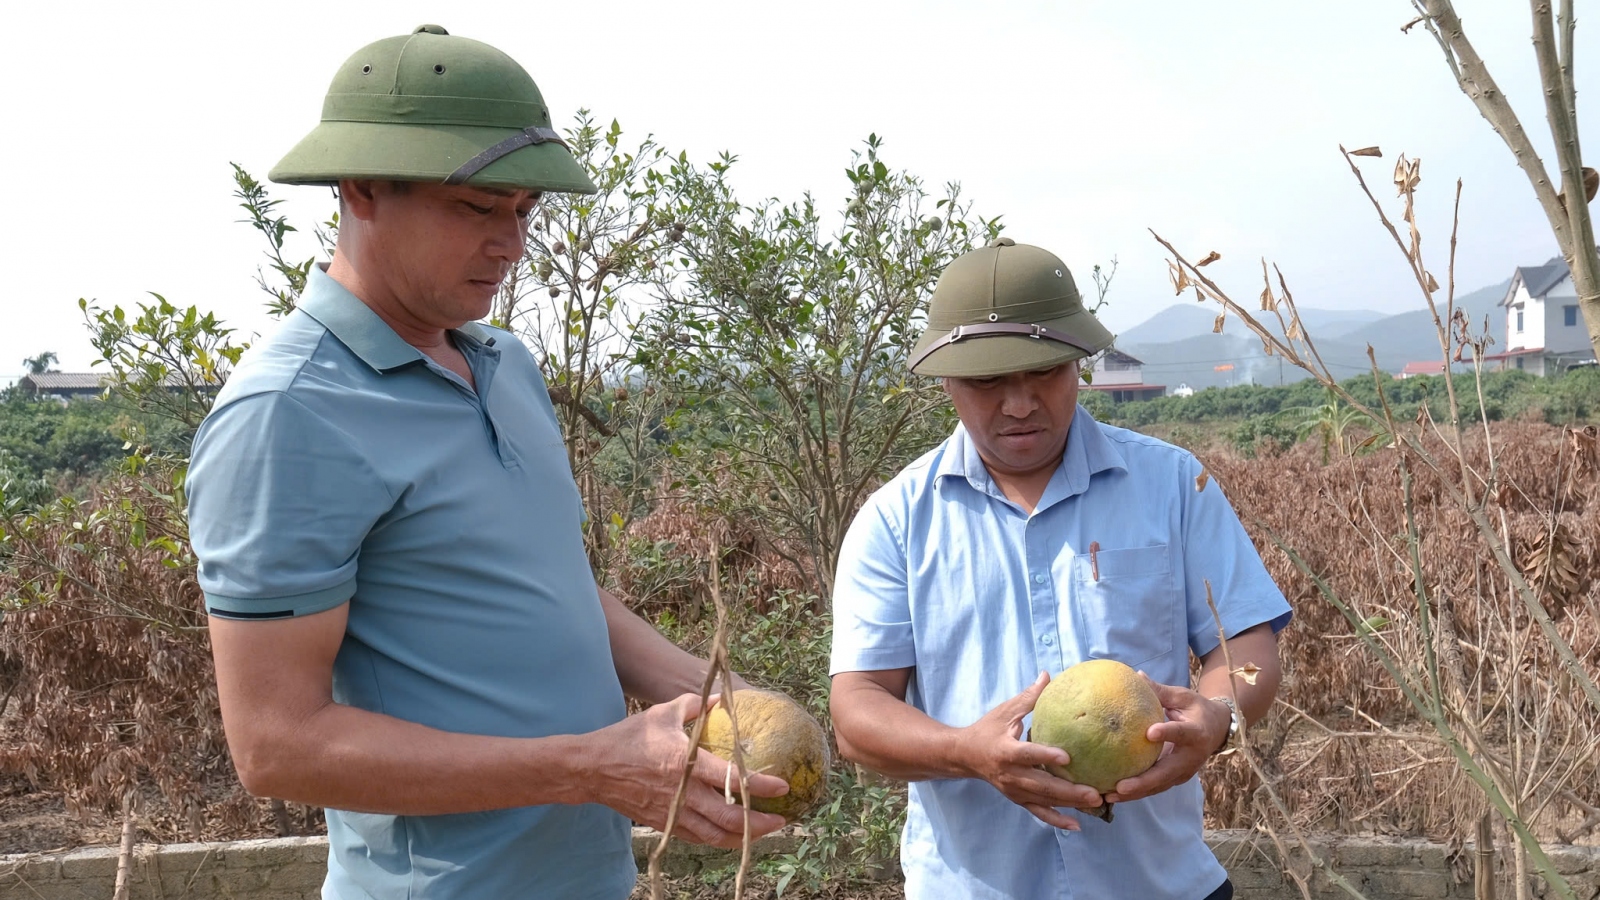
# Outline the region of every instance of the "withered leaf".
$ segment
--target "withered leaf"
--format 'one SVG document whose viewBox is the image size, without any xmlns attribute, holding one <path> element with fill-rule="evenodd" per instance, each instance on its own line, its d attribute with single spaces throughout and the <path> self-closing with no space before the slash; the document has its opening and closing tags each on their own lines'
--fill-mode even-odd
<svg viewBox="0 0 1600 900">
<path fill-rule="evenodd" d="M 1263 344 L 1263 348 L 1266 356 L 1272 356 L 1276 354 L 1272 344 L 1264 341 Z"/>
<path fill-rule="evenodd" d="M 1175 290 L 1175 295 L 1181 295 L 1190 284 L 1186 271 L 1176 262 L 1169 261 L 1169 275 Z"/>
<path fill-rule="evenodd" d="M 1210 478 L 1208 471 L 1203 469 L 1201 473 L 1195 478 L 1195 489 L 1198 493 L 1204 490 Z"/>
<path fill-rule="evenodd" d="M 1300 340 L 1304 337 L 1300 321 L 1297 314 L 1291 321 L 1286 337 L 1291 341 Z"/>
<path fill-rule="evenodd" d="M 1581 179 L 1584 189 L 1586 202 L 1593 201 L 1600 187 L 1600 172 L 1586 166 L 1581 168 Z M 1567 189 L 1564 183 L 1562 189 L 1557 198 L 1564 211 L 1567 207 L 1566 202 Z"/>
<path fill-rule="evenodd" d="M 1203 267 L 1222 258 L 1217 251 L 1210 251 L 1208 255 L 1197 263 L 1197 267 Z"/>
<path fill-rule="evenodd" d="M 1213 328 L 1213 333 L 1222 333 L 1224 327 L 1225 317 L 1225 312 L 1216 317 Z"/>
<path fill-rule="evenodd" d="M 1437 292 L 1440 288 L 1440 286 L 1431 272 L 1425 272 L 1425 281 L 1427 289 L 1430 293 Z"/>
<path fill-rule="evenodd" d="M 1276 304 L 1275 299 L 1269 287 L 1263 289 L 1261 296 L 1261 309 L 1264 311 L 1274 311 Z"/>
<path fill-rule="evenodd" d="M 1235 669 L 1232 674 L 1238 676 L 1248 684 L 1252 686 L 1256 685 L 1257 676 L 1263 670 L 1253 663 L 1247 663 Z"/>
<path fill-rule="evenodd" d="M 1415 191 L 1420 182 L 1420 159 L 1408 159 L 1403 153 L 1397 160 L 1393 180 L 1397 187 L 1397 196 L 1404 195 Z"/>
<path fill-rule="evenodd" d="M 1350 151 L 1350 155 L 1364 157 L 1382 157 L 1382 152 L 1378 146 L 1370 146 Z"/>
</svg>

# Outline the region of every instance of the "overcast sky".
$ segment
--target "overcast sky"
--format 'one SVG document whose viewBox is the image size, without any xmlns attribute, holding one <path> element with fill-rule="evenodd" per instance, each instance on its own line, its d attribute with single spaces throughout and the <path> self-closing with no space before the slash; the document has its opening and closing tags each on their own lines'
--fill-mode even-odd
<svg viewBox="0 0 1600 900">
<path fill-rule="evenodd" d="M 54 349 L 64 370 L 85 370 L 93 358 L 76 300 L 133 305 L 150 291 L 215 312 L 247 335 L 269 324 L 254 278 L 262 247 L 231 198 L 230 160 L 261 176 L 315 123 L 334 68 L 364 43 L 430 22 L 498 46 L 520 61 L 540 85 L 560 127 L 581 107 L 700 159 L 732 150 L 743 195 L 841 202 L 849 153 L 872 131 L 886 138 L 885 159 L 932 182 L 959 181 L 981 215 L 1003 214 L 1010 236 L 1058 252 L 1086 286 L 1091 265 L 1120 259 L 1107 319 L 1113 331 L 1128 328 L 1174 301 L 1151 227 L 1197 257 L 1214 248 L 1224 255 L 1212 271 L 1245 298 L 1259 293 L 1259 257 L 1279 262 L 1303 306 L 1403 311 L 1423 305 L 1405 267 L 1336 151 L 1377 143 L 1386 153 L 1365 170 L 1386 199 L 1395 154 L 1422 157 L 1422 226 L 1442 279 L 1453 179 L 1466 179 L 1458 278 L 1462 292 L 1504 279 L 1516 265 L 1540 263 L 1557 251 L 1545 220 L 1513 158 L 1455 85 L 1431 36 L 1400 32 L 1413 10 L 1405 0 L 983 3 L 815 2 L 801 3 L 373 3 L 277 1 L 269 4 L 27 3 L 7 9 L 10 122 L 0 155 L 8 182 L 0 254 L 0 382 L 20 374 L 22 357 Z M 1554 172 L 1524 3 L 1456 0 L 1469 32 Z M 1579 28 L 1579 104 L 1591 127 L 1581 136 L 1594 147 L 1597 27 Z M 286 212 L 306 225 L 331 209 L 326 189 L 278 187 Z"/>
</svg>

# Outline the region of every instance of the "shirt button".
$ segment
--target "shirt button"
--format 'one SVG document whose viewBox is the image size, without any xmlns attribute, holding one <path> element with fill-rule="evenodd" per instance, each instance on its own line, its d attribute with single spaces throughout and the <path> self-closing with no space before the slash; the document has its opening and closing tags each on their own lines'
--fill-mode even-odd
<svg viewBox="0 0 1600 900">
<path fill-rule="evenodd" d="M 1054 644 L 1053 636 L 1047 634 L 1042 637 L 1042 641 L 1046 646 L 1050 646 Z"/>
<path fill-rule="evenodd" d="M 1034 579 L 1035 583 L 1040 584 L 1044 584 L 1046 580 L 1046 576 L 1043 574 L 1035 574 Z"/>
</svg>

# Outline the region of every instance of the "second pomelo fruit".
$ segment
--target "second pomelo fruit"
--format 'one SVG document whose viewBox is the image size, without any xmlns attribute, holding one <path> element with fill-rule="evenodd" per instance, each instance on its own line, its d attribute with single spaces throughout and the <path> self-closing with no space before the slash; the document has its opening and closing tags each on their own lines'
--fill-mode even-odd
<svg viewBox="0 0 1600 900">
<path fill-rule="evenodd" d="M 824 792 L 829 761 L 827 739 L 819 723 L 794 700 L 778 692 L 749 689 L 734 692 L 732 699 L 739 727 L 740 749 L 746 771 L 781 777 L 789 784 L 789 793 L 772 798 L 751 796 L 750 809 L 776 814 L 793 821 L 810 809 Z M 699 746 L 722 758 L 733 761 L 732 722 L 720 701 L 707 715 Z"/>
<path fill-rule="evenodd" d="M 1150 726 L 1167 720 L 1155 690 L 1132 668 L 1116 660 L 1096 659 L 1074 665 L 1053 678 L 1035 704 L 1030 740 L 1064 749 L 1071 759 L 1067 766 L 1047 767 L 1052 774 L 1107 794 L 1120 780 L 1143 773 L 1155 763 L 1162 750 L 1161 742 L 1151 742 L 1145 735 Z"/>
</svg>

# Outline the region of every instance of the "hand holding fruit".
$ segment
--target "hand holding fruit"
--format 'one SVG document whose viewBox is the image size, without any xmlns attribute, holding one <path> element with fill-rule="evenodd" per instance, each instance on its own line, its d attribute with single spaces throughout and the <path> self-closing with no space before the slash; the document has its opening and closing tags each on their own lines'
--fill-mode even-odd
<svg viewBox="0 0 1600 900">
<path fill-rule="evenodd" d="M 1075 818 L 1059 811 L 1058 807 L 1094 808 L 1102 804 L 1098 791 L 1042 770 L 1040 766 L 1065 767 L 1070 761 L 1069 753 L 1056 747 L 1022 741 L 1023 720 L 1034 708 L 1041 694 L 1050 683 L 1048 674 L 1042 672 L 1035 683 L 1018 695 L 1002 703 L 961 733 L 960 754 L 974 775 L 987 781 L 1009 799 L 1049 825 L 1068 830 L 1078 830 L 1080 826 Z"/>
<path fill-rule="evenodd" d="M 701 714 L 699 696 L 687 693 L 669 703 L 659 704 L 596 733 L 603 736 L 593 767 L 600 775 L 592 789 L 594 799 L 642 824 L 664 831 L 691 744 L 683 726 Z M 729 773 L 730 764 L 709 752 L 699 752 L 686 787 L 684 804 L 674 826 L 673 836 L 687 841 L 731 849 L 741 847 L 744 831 L 744 808 L 725 802 L 724 784 L 739 784 L 737 772 Z M 749 774 L 748 783 L 753 798 L 779 797 L 789 789 L 783 779 L 767 774 Z M 783 817 L 752 810 L 749 817 L 751 838 L 759 837 L 784 826 Z"/>
<path fill-rule="evenodd" d="M 1147 732 L 1149 740 L 1164 745 L 1159 758 L 1152 767 L 1137 776 L 1124 778 L 1115 785 L 1115 792 L 1107 795 L 1108 801 L 1130 801 L 1159 793 L 1190 780 L 1222 743 L 1232 716 L 1226 707 L 1187 688 L 1158 684 L 1143 675 L 1153 689 L 1166 713 L 1166 720 L 1150 726 Z"/>
<path fill-rule="evenodd" d="M 799 818 L 819 800 L 825 791 L 829 760 L 828 740 L 820 724 L 795 701 L 780 692 L 752 689 L 735 690 L 731 696 L 734 715 L 731 719 L 725 703 L 717 702 L 708 713 L 699 745 L 724 760 L 734 761 L 734 724 L 738 726 L 739 759 L 746 770 L 783 779 L 790 790 L 781 796 L 763 796 L 752 789 L 751 810 L 780 815 L 791 822 Z M 736 797 L 740 791 L 736 775 L 729 787 Z"/>
</svg>

